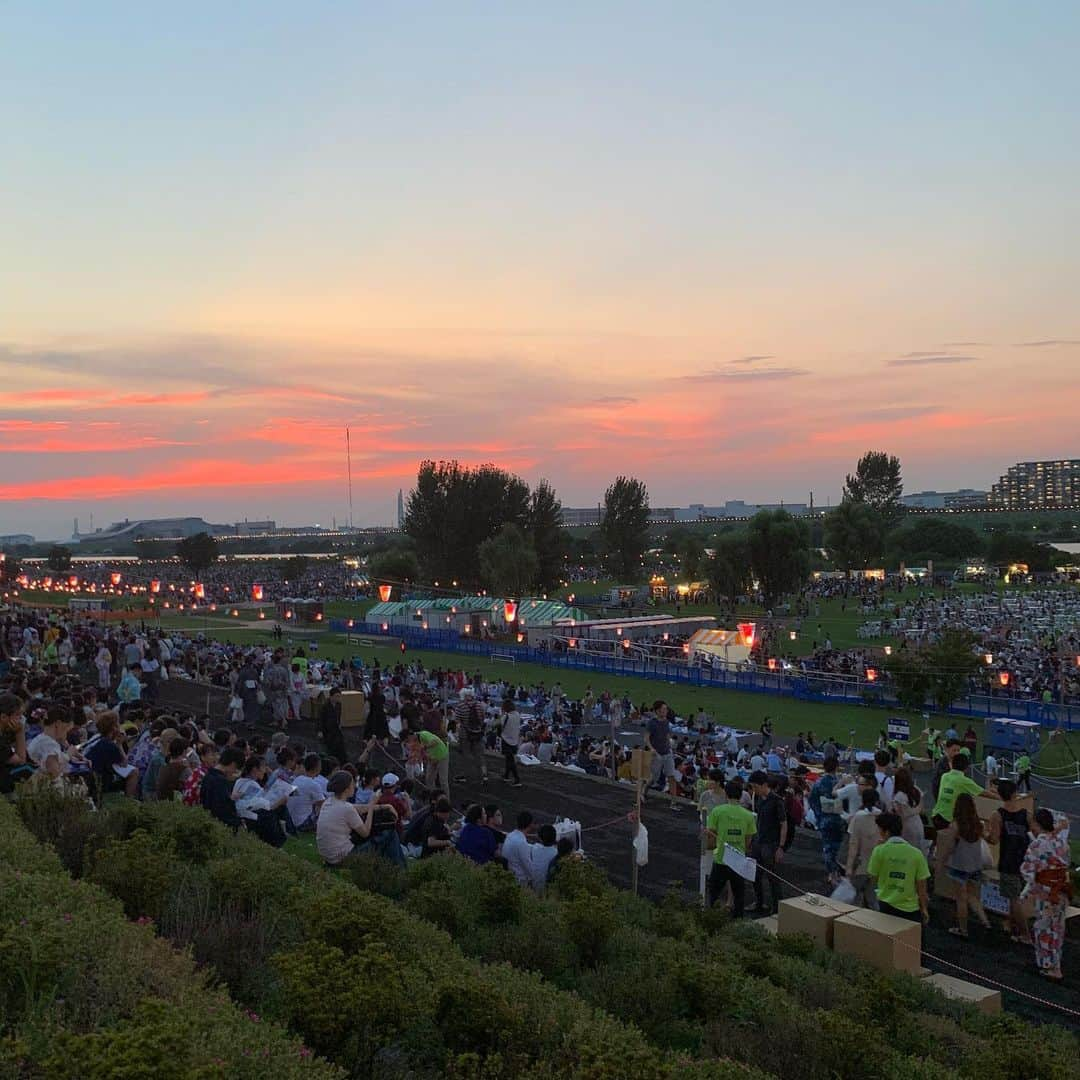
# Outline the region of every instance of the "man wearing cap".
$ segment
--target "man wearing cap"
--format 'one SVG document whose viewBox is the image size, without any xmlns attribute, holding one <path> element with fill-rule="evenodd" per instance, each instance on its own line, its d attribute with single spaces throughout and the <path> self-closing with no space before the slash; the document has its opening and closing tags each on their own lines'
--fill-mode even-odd
<svg viewBox="0 0 1080 1080">
<path fill-rule="evenodd" d="M 411 813 L 411 807 L 408 801 L 397 789 L 400 779 L 396 774 L 390 772 L 383 775 L 381 779 L 381 790 L 376 801 L 377 805 L 392 806 L 397 814 L 397 829 L 399 834 L 404 832 L 405 825 Z"/>
</svg>

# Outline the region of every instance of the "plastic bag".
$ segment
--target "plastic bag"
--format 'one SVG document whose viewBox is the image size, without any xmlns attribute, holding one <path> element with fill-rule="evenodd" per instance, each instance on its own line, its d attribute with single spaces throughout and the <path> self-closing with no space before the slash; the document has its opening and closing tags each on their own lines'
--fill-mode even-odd
<svg viewBox="0 0 1080 1080">
<path fill-rule="evenodd" d="M 830 895 L 830 899 L 847 904 L 854 904 L 857 894 L 854 886 L 847 877 L 841 879 L 837 886 Z"/>
<path fill-rule="evenodd" d="M 391 738 L 398 739 L 402 732 L 402 723 L 399 716 L 393 716 L 388 718 L 387 725 Z"/>
<path fill-rule="evenodd" d="M 635 861 L 636 865 L 640 867 L 648 864 L 648 833 L 647 829 L 644 825 L 639 823 L 633 842 Z"/>
</svg>

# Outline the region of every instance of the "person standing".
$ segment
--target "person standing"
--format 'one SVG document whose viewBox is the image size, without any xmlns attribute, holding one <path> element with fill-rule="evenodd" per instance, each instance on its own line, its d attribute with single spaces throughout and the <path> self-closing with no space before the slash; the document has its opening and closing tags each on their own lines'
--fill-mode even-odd
<svg viewBox="0 0 1080 1080">
<path fill-rule="evenodd" d="M 846 863 L 846 874 L 857 895 L 854 902 L 860 906 L 872 909 L 876 906 L 875 888 L 869 876 L 869 860 L 881 838 L 875 821 L 879 813 L 879 792 L 871 787 L 861 789 L 861 806 L 851 817 L 848 824 L 848 847 Z"/>
<path fill-rule="evenodd" d="M 280 648 L 274 650 L 271 662 L 264 671 L 262 682 L 267 701 L 270 707 L 275 727 L 283 731 L 287 728 L 289 708 L 290 674 L 284 663 L 284 651 Z"/>
<path fill-rule="evenodd" d="M 756 829 L 751 842 L 750 853 L 758 865 L 754 885 L 756 909 L 768 915 L 776 914 L 782 895 L 779 879 L 775 876 L 776 864 L 782 861 L 788 826 L 784 802 L 777 791 L 779 780 L 762 772 L 754 772 L 749 779 L 751 789 L 753 793 L 753 811 L 756 815 Z M 769 887 L 770 902 L 767 908 L 764 900 L 766 879 Z"/>
<path fill-rule="evenodd" d="M 956 885 L 956 911 L 957 925 L 948 931 L 955 936 L 968 938 L 968 909 L 972 909 L 983 928 L 989 928 L 990 923 L 981 902 L 981 883 L 984 864 L 983 826 L 978 814 L 972 793 L 964 792 L 956 797 L 952 815 L 956 834 L 956 842 L 947 863 L 947 875 Z M 944 793 L 946 782 L 943 778 L 942 789 Z"/>
<path fill-rule="evenodd" d="M 1021 806 L 1016 791 L 1016 783 L 1006 779 L 996 781 L 996 788 L 1003 804 L 990 819 L 988 843 L 998 846 L 999 891 L 1010 902 L 1009 923 L 1013 940 L 1031 946 L 1032 941 L 1028 928 L 1028 921 L 1019 899 L 1024 886 L 1021 871 L 1029 843 L 1028 835 L 1032 830 L 1032 823 L 1026 809 Z"/>
<path fill-rule="evenodd" d="M 901 766 L 893 777 L 894 785 L 891 812 L 895 813 L 901 818 L 903 839 L 920 850 L 925 855 L 927 847 L 925 835 L 925 826 L 921 815 L 922 803 L 922 792 L 915 784 L 911 769 L 907 766 Z"/>
<path fill-rule="evenodd" d="M 446 741 L 429 731 L 424 730 L 409 738 L 408 743 L 411 751 L 421 746 L 427 763 L 425 780 L 428 787 L 449 796 L 450 790 L 449 767 L 449 747 Z"/>
<path fill-rule="evenodd" d="M 1034 901 L 1033 937 L 1036 961 L 1040 975 L 1055 983 L 1063 980 L 1061 965 L 1067 911 L 1072 892 L 1069 876 L 1069 851 L 1064 832 L 1056 830 L 1053 815 L 1048 809 L 1042 808 L 1035 813 L 1032 825 L 1033 838 L 1027 850 L 1020 871 L 1026 884 L 1022 896 Z"/>
<path fill-rule="evenodd" d="M 923 852 L 903 839 L 901 834 L 903 826 L 900 816 L 894 813 L 881 813 L 875 820 L 881 841 L 871 852 L 867 867 L 869 876 L 874 885 L 879 910 L 883 913 L 925 924 L 929 919 L 928 892 L 929 868 Z"/>
<path fill-rule="evenodd" d="M 504 759 L 504 781 L 509 780 L 513 777 L 513 786 L 519 788 L 523 786 L 519 776 L 516 758 L 520 742 L 521 720 L 512 699 L 505 698 L 502 705 L 501 747 Z"/>
<path fill-rule="evenodd" d="M 824 773 L 811 789 L 810 802 L 822 841 L 822 854 L 827 887 L 831 889 L 838 881 L 840 872 L 838 857 L 843 840 L 845 827 L 842 802 L 835 794 L 839 784 L 837 774 L 838 762 L 835 756 L 830 755 L 825 757 L 823 764 Z"/>
<path fill-rule="evenodd" d="M 260 687 L 260 677 L 252 656 L 248 654 L 237 674 L 236 685 L 236 693 L 242 701 L 243 713 L 243 723 L 248 730 L 254 730 L 259 717 L 260 707 L 259 699 Z"/>
<path fill-rule="evenodd" d="M 319 720 L 320 734 L 331 756 L 341 765 L 348 759 L 344 735 L 341 723 L 341 690 L 337 686 L 330 690 L 327 701 L 321 707 Z"/>
<path fill-rule="evenodd" d="M 1031 792 L 1031 778 L 1032 764 L 1030 756 L 1025 752 L 1016 759 L 1015 767 L 1017 775 L 1017 792 L 1023 790 L 1027 792 Z"/>
<path fill-rule="evenodd" d="M 732 898 L 732 918 L 740 918 L 744 915 L 745 893 L 745 879 L 724 862 L 725 847 L 730 846 L 740 855 L 748 853 L 756 828 L 755 816 L 740 804 L 742 789 L 739 783 L 730 780 L 725 786 L 726 803 L 715 806 L 710 812 L 706 825 L 706 848 L 714 851 L 714 861 L 709 880 L 709 906 L 714 906 L 726 886 L 730 887 Z"/>
<path fill-rule="evenodd" d="M 653 703 L 653 714 L 648 723 L 645 741 L 646 748 L 653 752 L 651 767 L 650 787 L 663 791 L 665 778 L 667 781 L 669 795 L 674 796 L 679 775 L 675 765 L 670 733 L 670 713 L 667 704 L 660 699 Z M 673 799 L 670 804 L 672 812 L 681 812 L 678 806 Z"/>
<path fill-rule="evenodd" d="M 460 782 L 470 781 L 486 784 L 488 779 L 484 741 L 485 726 L 482 707 L 476 700 L 473 692 L 465 692 L 455 711 L 455 717 L 458 727 L 458 748 L 463 760 L 468 762 L 467 771 L 455 778 Z"/>
</svg>

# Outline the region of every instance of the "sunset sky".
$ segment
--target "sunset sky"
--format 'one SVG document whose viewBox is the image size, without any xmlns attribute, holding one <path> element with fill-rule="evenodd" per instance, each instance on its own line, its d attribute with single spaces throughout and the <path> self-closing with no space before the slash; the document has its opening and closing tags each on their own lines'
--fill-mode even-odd
<svg viewBox="0 0 1080 1080">
<path fill-rule="evenodd" d="M 127 517 L 196 514 L 217 522 L 267 517 L 294 524 L 347 518 L 343 427 L 351 425 L 356 524 L 388 523 L 424 456 L 494 463 L 554 484 L 567 505 L 592 505 L 620 471 L 645 478 L 655 505 L 838 498 L 844 474 L 867 447 L 900 454 L 907 488 L 987 487 L 1014 461 L 1079 455 L 1080 351 L 1080 5 L 1070 2 L 820 3 L 274 3 L 9 2 L 0 12 L 0 530 L 49 537 Z"/>
</svg>

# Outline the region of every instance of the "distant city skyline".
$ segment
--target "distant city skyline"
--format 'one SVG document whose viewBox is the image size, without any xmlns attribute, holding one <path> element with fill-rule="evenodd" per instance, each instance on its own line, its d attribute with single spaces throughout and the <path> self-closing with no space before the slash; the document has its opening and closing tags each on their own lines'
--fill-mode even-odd
<svg viewBox="0 0 1080 1080">
<path fill-rule="evenodd" d="M 163 15 L 156 5 L 12 2 L 1 15 L 8 93 L 0 102 L 7 154 L 0 212 L 0 532 L 66 537 L 73 520 L 200 515 L 212 520 L 348 521 L 344 430 L 351 427 L 354 524 L 389 524 L 423 457 L 498 463 L 529 480 L 550 479 L 566 506 L 588 506 L 620 472 L 645 479 L 656 506 L 748 500 L 834 503 L 862 451 L 881 448 L 902 458 L 906 490 L 990 488 L 1013 463 L 1073 456 L 1080 366 L 1080 247 L 1080 126 L 1079 5 L 1051 0 L 1031 12 L 1002 3 L 893 9 L 845 4 L 837 18 L 795 1 L 767 6 L 554 3 L 539 9 L 433 2 L 402 6 L 190 3 Z"/>
</svg>

